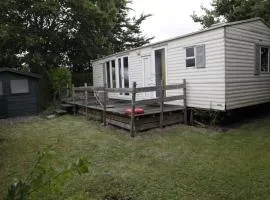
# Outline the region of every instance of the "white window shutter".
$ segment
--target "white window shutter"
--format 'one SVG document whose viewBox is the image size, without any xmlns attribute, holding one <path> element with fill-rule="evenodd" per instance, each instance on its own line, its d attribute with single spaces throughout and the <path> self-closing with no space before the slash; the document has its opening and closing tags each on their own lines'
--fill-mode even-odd
<svg viewBox="0 0 270 200">
<path fill-rule="evenodd" d="M 205 65 L 206 61 L 205 52 L 205 45 L 198 45 L 200 46 L 196 46 L 196 67 L 199 68 L 203 68 L 207 67 Z"/>
</svg>

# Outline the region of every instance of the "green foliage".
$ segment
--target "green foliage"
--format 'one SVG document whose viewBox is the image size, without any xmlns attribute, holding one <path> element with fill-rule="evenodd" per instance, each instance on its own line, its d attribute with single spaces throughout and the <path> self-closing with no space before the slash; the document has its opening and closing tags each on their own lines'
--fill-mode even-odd
<svg viewBox="0 0 270 200">
<path fill-rule="evenodd" d="M 41 153 L 39 151 L 37 160 L 33 170 L 29 176 L 27 177 L 25 181 L 17 180 L 12 184 L 10 186 L 5 200 L 18 200 L 39 199 L 43 199 L 44 194 L 48 195 L 53 199 L 59 199 L 59 197 L 62 193 L 61 188 L 65 183 L 69 179 L 76 174 L 82 175 L 83 174 L 88 173 L 88 167 L 89 163 L 88 163 L 87 159 L 83 158 L 78 159 L 76 162 L 73 162 L 63 169 L 58 169 L 54 168 L 50 162 L 50 157 L 55 155 L 55 151 L 48 150 Z"/>
<path fill-rule="evenodd" d="M 138 18 L 130 18 L 127 13 L 131 10 L 128 6 L 131 2 L 127 0 L 26 0 L 6 0 L 0 2 L 0 66 L 21 68 L 22 64 L 29 66 L 32 72 L 44 72 L 51 68 L 62 66 L 72 66 L 74 72 L 89 70 L 91 66 L 90 60 L 94 59 L 113 52 L 139 46 L 148 43 L 151 39 L 144 36 L 140 29 L 141 23 L 151 15 L 143 15 Z"/>
<path fill-rule="evenodd" d="M 130 18 L 128 14 L 130 10 L 128 6 L 131 2 L 128 0 L 2 0 L 0 3 L 0 67 L 10 67 L 26 70 L 42 75 L 40 82 L 40 87 L 41 95 L 40 100 L 42 109 L 51 103 L 53 90 L 59 86 L 51 88 L 50 79 L 51 70 L 63 66 L 68 66 L 73 72 L 78 73 L 89 72 L 91 69 L 91 60 L 119 51 L 143 45 L 147 43 L 152 39 L 143 35 L 140 28 L 141 23 L 151 15 L 142 15 L 138 18 Z"/>
<path fill-rule="evenodd" d="M 88 83 L 86 84 L 91 85 L 93 84 L 93 76 L 91 70 L 90 72 L 86 71 L 87 72 L 77 72 L 79 73 L 73 72 L 72 75 L 72 83 L 76 86 L 81 86 L 85 84 L 83 83 Z"/>
<path fill-rule="evenodd" d="M 204 15 L 200 16 L 199 16 L 195 13 L 191 16 L 195 22 L 198 22 L 202 24 L 204 28 L 209 27 L 214 24 L 223 21 L 230 22 L 248 19 L 256 17 L 260 17 L 270 24 L 270 1 L 268 0 L 213 0 L 211 4 L 213 8 L 212 9 L 208 9 L 202 6 L 202 10 L 206 13 Z"/>
<path fill-rule="evenodd" d="M 72 77 L 71 73 L 69 69 L 65 67 L 62 67 L 54 69 L 51 71 L 51 75 L 50 75 L 52 87 L 54 91 L 54 92 L 58 92 L 62 89 L 67 87 L 70 88 L 72 83 L 71 84 Z"/>
<path fill-rule="evenodd" d="M 28 192 L 30 188 L 29 187 L 29 186 L 21 181 L 15 181 L 10 187 L 8 190 L 8 193 L 5 199 L 8 200 L 24 200 L 28 199 Z"/>
</svg>

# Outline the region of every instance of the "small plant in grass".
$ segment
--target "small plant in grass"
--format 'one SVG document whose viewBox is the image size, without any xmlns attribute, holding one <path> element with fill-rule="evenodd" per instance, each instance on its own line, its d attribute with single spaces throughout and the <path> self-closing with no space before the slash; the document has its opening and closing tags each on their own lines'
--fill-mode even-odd
<svg viewBox="0 0 270 200">
<path fill-rule="evenodd" d="M 5 200 L 21 200 L 36 199 L 40 199 L 44 198 L 44 195 L 48 196 L 49 195 L 51 199 L 61 199 L 62 193 L 61 188 L 65 183 L 68 179 L 72 178 L 76 174 L 81 175 L 88 172 L 88 168 L 89 162 L 84 158 L 80 158 L 75 162 L 70 163 L 68 166 L 61 169 L 56 169 L 58 168 L 52 166 L 52 163 L 48 162 L 51 156 L 53 156 L 56 152 L 48 150 L 50 151 L 39 152 L 38 157 L 36 161 L 33 169 L 29 176 L 24 180 L 16 180 L 9 186 L 7 194 Z"/>
</svg>

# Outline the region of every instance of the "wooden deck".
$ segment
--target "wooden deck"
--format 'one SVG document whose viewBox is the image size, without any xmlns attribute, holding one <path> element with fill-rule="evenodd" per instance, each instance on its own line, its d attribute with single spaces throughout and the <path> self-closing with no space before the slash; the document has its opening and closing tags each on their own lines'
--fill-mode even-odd
<svg viewBox="0 0 270 200">
<path fill-rule="evenodd" d="M 186 91 L 186 83 L 184 79 L 182 84 L 170 85 L 163 85 L 163 83 L 159 86 L 136 88 L 136 83 L 134 82 L 132 88 L 107 88 L 105 83 L 103 87 L 88 87 L 86 83 L 83 87 L 72 87 L 72 97 L 61 99 L 65 106 L 69 105 L 73 107 L 73 112 L 77 112 L 88 116 L 90 115 L 95 118 L 102 121 L 105 125 L 110 124 L 130 131 L 130 135 L 133 137 L 137 131 L 143 131 L 158 127 L 162 128 L 166 126 L 184 122 L 187 123 L 187 114 Z M 137 100 L 135 96 L 139 93 L 155 92 L 160 91 L 161 96 L 153 99 L 149 99 Z M 127 93 L 131 94 L 131 101 L 124 100 L 108 99 L 109 93 Z M 178 90 L 182 91 L 181 94 L 173 96 L 166 96 L 165 93 L 168 90 Z M 182 101 L 184 106 L 176 105 L 171 105 L 167 102 L 175 101 L 178 100 Z M 135 108 L 144 108 L 144 114 L 135 114 Z M 131 114 L 126 114 L 125 110 L 129 108 L 131 109 Z M 96 95 L 98 94 L 102 97 Z"/>
<path fill-rule="evenodd" d="M 130 120 L 131 116 L 124 113 L 127 108 L 131 108 L 131 102 L 125 101 L 121 101 L 110 99 L 106 111 L 106 122 L 109 124 L 128 130 L 132 129 L 131 128 Z M 156 104 L 148 105 L 136 106 L 144 109 L 144 114 L 135 114 L 135 131 L 143 131 L 151 129 L 160 127 L 160 105 Z M 75 101 L 69 100 L 63 100 L 64 102 L 74 106 L 76 111 L 74 112 L 84 114 L 90 115 L 98 120 L 103 121 L 103 107 L 98 104 L 97 102 L 93 101 L 87 103 L 87 106 L 83 100 L 79 100 Z M 163 126 L 166 126 L 184 122 L 183 112 L 184 108 L 179 106 L 165 104 L 163 112 L 164 117 Z"/>
</svg>

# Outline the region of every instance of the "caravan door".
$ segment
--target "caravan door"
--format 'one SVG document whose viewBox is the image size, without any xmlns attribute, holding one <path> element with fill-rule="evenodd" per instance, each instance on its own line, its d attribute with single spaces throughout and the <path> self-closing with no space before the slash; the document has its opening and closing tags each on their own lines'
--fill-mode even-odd
<svg viewBox="0 0 270 200">
<path fill-rule="evenodd" d="M 142 64 L 144 72 L 144 87 L 148 87 L 155 86 L 155 70 L 153 65 L 151 65 L 151 56 L 142 56 Z M 146 98 L 155 98 L 155 92 L 146 92 L 145 95 Z"/>
</svg>

